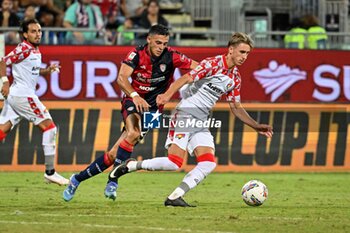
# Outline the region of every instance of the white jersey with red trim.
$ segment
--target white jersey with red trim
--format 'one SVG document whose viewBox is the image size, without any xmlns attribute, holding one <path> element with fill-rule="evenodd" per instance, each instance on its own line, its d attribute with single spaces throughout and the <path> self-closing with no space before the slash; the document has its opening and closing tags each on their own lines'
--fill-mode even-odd
<svg viewBox="0 0 350 233">
<path fill-rule="evenodd" d="M 32 45 L 25 41 L 17 45 L 17 47 L 6 56 L 1 59 L 5 61 L 6 65 L 12 65 L 13 82 L 10 88 L 10 95 L 17 96 L 35 96 L 36 87 L 42 61 L 41 58 L 41 54 L 38 48 L 33 47 Z"/>
<path fill-rule="evenodd" d="M 226 100 L 229 101 L 240 102 L 240 96 L 241 78 L 237 67 L 236 66 L 231 69 L 229 69 L 226 63 L 225 55 L 218 55 L 218 56 L 207 58 L 200 63 L 196 68 L 189 73 L 193 77 L 194 82 L 188 85 L 182 92 L 182 96 L 183 98 L 176 108 L 182 111 L 189 113 L 201 119 L 208 116 L 209 113 L 218 100 L 224 95 L 226 95 Z"/>
</svg>

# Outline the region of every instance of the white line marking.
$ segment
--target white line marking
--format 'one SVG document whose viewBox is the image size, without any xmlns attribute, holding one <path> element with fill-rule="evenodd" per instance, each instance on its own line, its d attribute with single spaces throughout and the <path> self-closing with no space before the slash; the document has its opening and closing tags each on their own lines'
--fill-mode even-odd
<svg viewBox="0 0 350 233">
<path fill-rule="evenodd" d="M 261 220 L 282 220 L 293 221 L 297 221 L 306 220 L 306 219 L 299 217 L 276 217 L 272 216 L 258 217 L 254 216 L 251 218 Z"/>
<path fill-rule="evenodd" d="M 81 217 L 110 217 L 127 218 L 131 218 L 140 217 L 140 215 L 124 215 L 106 214 L 77 214 L 74 216 Z M 178 217 L 183 218 L 208 219 L 213 218 L 214 220 L 214 217 L 206 216 L 178 216 L 174 215 L 173 218 Z M 38 214 L 41 216 L 46 216 L 51 217 L 49 216 L 56 217 L 64 217 L 68 215 L 62 214 L 55 214 L 47 213 L 45 214 Z"/>
<path fill-rule="evenodd" d="M 132 229 L 137 229 L 157 231 L 162 231 L 167 232 L 172 231 L 181 232 L 185 232 L 212 233 L 235 233 L 233 232 L 213 231 L 194 230 L 190 229 L 176 228 L 170 228 L 156 227 L 136 226 L 115 225 L 110 225 L 90 224 L 76 224 L 75 222 L 74 226 L 77 227 L 82 227 L 103 228 L 110 228 L 115 229 L 113 228 L 121 229 L 119 228 Z M 51 225 L 72 226 L 72 223 L 62 223 L 42 222 L 36 222 L 16 221 L 8 221 L 0 220 L 0 223 L 5 224 L 12 224 L 33 225 Z"/>
</svg>

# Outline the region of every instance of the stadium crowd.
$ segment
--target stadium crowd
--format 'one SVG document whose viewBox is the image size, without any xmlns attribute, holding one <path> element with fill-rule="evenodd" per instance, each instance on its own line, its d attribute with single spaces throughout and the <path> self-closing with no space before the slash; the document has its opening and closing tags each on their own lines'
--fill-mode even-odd
<svg viewBox="0 0 350 233">
<path fill-rule="evenodd" d="M 181 12 L 186 12 L 184 0 L 0 0 L 1 4 L 0 22 L 3 27 L 18 27 L 23 20 L 30 18 L 36 18 L 40 23 L 43 28 L 43 44 L 69 44 L 80 45 L 84 44 L 105 45 L 129 45 L 144 44 L 148 29 L 155 24 L 162 24 L 172 29 L 173 23 L 169 17 L 170 23 L 161 13 L 166 12 L 161 6 L 168 4 L 182 3 L 182 7 Z M 317 19 L 311 15 L 306 17 L 301 17 L 295 20 L 290 19 L 282 28 L 286 30 L 291 29 L 289 35 L 284 36 L 284 47 L 289 48 L 308 48 L 310 43 L 307 39 L 313 36 L 304 36 L 308 33 L 317 33 L 320 27 Z M 5 33 L 5 44 L 18 44 L 20 41 L 19 34 L 14 30 Z M 328 38 L 324 35 L 325 42 L 321 45 L 325 47 Z M 134 31 L 138 29 L 144 29 L 144 33 Z M 318 29 L 312 30 L 318 25 Z M 50 30 L 45 30 L 45 28 L 50 28 Z M 53 30 L 57 27 L 57 31 Z M 327 32 L 323 30 L 324 34 Z"/>
<path fill-rule="evenodd" d="M 132 32 L 123 32 L 128 29 L 133 28 L 149 29 L 154 24 L 162 24 L 166 26 L 170 26 L 168 22 L 160 13 L 160 6 L 158 0 L 135 0 L 131 1 L 121 0 L 1 0 L 1 9 L 0 20 L 2 27 L 19 27 L 20 23 L 26 19 L 31 18 L 35 18 L 39 21 L 43 28 L 47 27 L 91 29 L 90 31 L 56 31 L 50 31 L 48 37 L 48 44 L 53 44 L 57 43 L 66 44 L 94 44 L 99 45 L 104 44 L 108 45 L 112 44 L 133 45 L 138 39 L 142 44 L 146 38 L 145 34 L 136 35 Z M 16 44 L 20 42 L 19 34 L 13 31 L 6 33 L 6 44 Z"/>
</svg>

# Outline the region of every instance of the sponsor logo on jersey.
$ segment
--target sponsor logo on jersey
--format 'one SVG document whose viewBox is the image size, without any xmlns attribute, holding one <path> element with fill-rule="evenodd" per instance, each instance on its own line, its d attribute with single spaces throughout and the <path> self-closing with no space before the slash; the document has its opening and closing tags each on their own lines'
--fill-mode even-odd
<svg viewBox="0 0 350 233">
<path fill-rule="evenodd" d="M 133 108 L 135 107 L 131 106 L 127 108 L 127 111 L 133 111 L 135 109 Z"/>
<path fill-rule="evenodd" d="M 297 82 L 301 80 L 306 80 L 307 76 L 306 71 L 303 71 L 296 68 L 290 68 L 285 64 L 279 65 L 276 60 L 271 60 L 268 65 L 268 68 L 264 68 L 260 70 L 254 72 L 253 74 L 255 78 L 265 90 L 265 94 L 271 94 L 271 101 L 274 102 L 288 89 Z"/>
<path fill-rule="evenodd" d="M 40 70 L 40 67 L 35 67 L 35 65 L 32 69 L 32 71 Z"/>
<path fill-rule="evenodd" d="M 207 87 L 208 87 L 213 91 L 221 95 L 221 94 L 225 94 L 224 93 L 222 90 L 211 83 L 207 83 Z"/>
<path fill-rule="evenodd" d="M 135 52 L 131 52 L 128 57 L 128 60 L 132 60 L 136 55 L 136 53 Z"/>
<path fill-rule="evenodd" d="M 143 86 L 139 86 L 139 89 L 146 91 L 152 91 L 156 89 L 157 87 Z"/>
<path fill-rule="evenodd" d="M 166 69 L 166 64 L 160 64 L 160 69 L 163 73 Z"/>
</svg>

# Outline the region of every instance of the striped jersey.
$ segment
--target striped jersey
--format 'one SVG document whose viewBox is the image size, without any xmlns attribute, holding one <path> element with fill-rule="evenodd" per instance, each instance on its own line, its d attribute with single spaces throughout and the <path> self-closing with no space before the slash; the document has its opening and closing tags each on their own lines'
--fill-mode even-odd
<svg viewBox="0 0 350 233">
<path fill-rule="evenodd" d="M 193 78 L 194 82 L 186 86 L 182 91 L 183 98 L 176 108 L 180 110 L 196 116 L 201 119 L 208 116 L 210 111 L 219 99 L 224 96 L 227 101 L 240 102 L 240 97 L 241 77 L 236 66 L 231 69 L 229 69 L 226 63 L 225 55 L 218 55 L 218 56 L 207 58 L 200 62 L 200 64 L 188 74 Z"/>
<path fill-rule="evenodd" d="M 159 57 L 153 58 L 149 53 L 147 49 L 147 45 L 140 46 L 131 51 L 123 61 L 123 63 L 133 68 L 133 72 L 131 76 L 132 81 L 131 84 L 135 91 L 149 103 L 152 109 L 157 109 L 156 100 L 157 95 L 164 93 L 168 88 L 173 80 L 173 75 L 175 68 L 186 69 L 190 69 L 192 60 L 183 54 L 169 47 L 165 48 L 163 52 Z"/>
<path fill-rule="evenodd" d="M 18 46 L 2 59 L 6 64 L 7 66 L 12 65 L 12 72 L 13 80 L 12 84 L 10 88 L 10 95 L 15 96 L 23 96 L 27 97 L 31 96 L 35 96 L 37 81 L 39 76 L 41 63 L 42 63 L 41 56 L 39 49 L 34 47 L 26 41 L 24 41 L 17 45 Z"/>
</svg>

